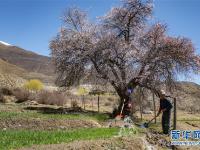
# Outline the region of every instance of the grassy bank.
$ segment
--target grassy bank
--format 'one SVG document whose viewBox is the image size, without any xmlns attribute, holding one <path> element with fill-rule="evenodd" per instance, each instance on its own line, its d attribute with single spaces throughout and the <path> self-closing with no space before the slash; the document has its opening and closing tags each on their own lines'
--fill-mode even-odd
<svg viewBox="0 0 200 150">
<path fill-rule="evenodd" d="M 32 111 L 28 111 L 26 112 L 0 112 L 0 117 L 1 119 L 14 118 L 19 118 L 17 119 L 24 118 L 29 118 L 27 119 L 35 118 L 46 119 L 50 118 L 57 119 L 89 119 L 99 121 L 106 121 L 104 120 L 108 119 L 108 115 L 106 114 L 91 113 L 69 114 L 46 114 L 33 111 L 31 112 Z"/>
<path fill-rule="evenodd" d="M 105 138 L 109 138 L 115 135 L 117 135 L 119 129 L 115 128 L 91 128 L 89 129 L 80 129 L 72 131 L 28 131 L 24 130 L 14 131 L 0 131 L 0 149 L 2 150 L 17 149 L 15 148 L 25 147 L 37 144 L 37 145 L 44 144 L 56 144 L 64 142 L 66 143 L 69 142 L 76 140 L 94 139 Z"/>
</svg>

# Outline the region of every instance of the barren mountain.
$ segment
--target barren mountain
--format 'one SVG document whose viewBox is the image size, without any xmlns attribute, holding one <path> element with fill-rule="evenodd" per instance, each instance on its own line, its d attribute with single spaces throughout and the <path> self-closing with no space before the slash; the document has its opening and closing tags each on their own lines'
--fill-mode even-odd
<svg viewBox="0 0 200 150">
<path fill-rule="evenodd" d="M 28 71 L 45 74 L 45 75 L 52 76 L 54 71 L 52 63 L 50 58 L 45 56 L 39 55 L 35 53 L 25 50 L 16 46 L 13 46 L 8 44 L 4 42 L 0 42 L 0 58 L 7 62 L 8 62 L 24 69 Z"/>
<path fill-rule="evenodd" d="M 176 93 L 177 97 L 177 104 L 180 109 L 185 110 L 192 112 L 200 112 L 200 85 L 196 84 L 197 83 L 187 82 L 179 82 L 178 84 L 178 88 Z"/>
<path fill-rule="evenodd" d="M 41 73 L 31 72 L 28 71 L 15 65 L 9 63 L 1 59 L 0 60 L 0 87 L 20 87 L 26 80 L 33 79 L 38 79 L 42 81 L 42 82 L 47 84 L 51 84 L 55 81 L 54 80 L 53 76 L 48 76 L 44 74 Z"/>
<path fill-rule="evenodd" d="M 25 78 L 24 78 L 26 74 L 27 74 L 25 70 L 14 65 L 8 63 L 0 59 L 0 87 L 19 87 L 25 82 Z"/>
</svg>

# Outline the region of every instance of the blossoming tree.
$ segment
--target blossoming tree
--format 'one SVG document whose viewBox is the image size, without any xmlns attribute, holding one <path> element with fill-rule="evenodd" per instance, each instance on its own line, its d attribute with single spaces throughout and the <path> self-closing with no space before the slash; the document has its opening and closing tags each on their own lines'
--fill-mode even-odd
<svg viewBox="0 0 200 150">
<path fill-rule="evenodd" d="M 57 77 L 56 83 L 60 86 L 71 86 L 79 82 L 84 76 L 84 74 L 89 72 L 105 81 L 111 84 L 121 99 L 120 109 L 124 100 L 128 100 L 130 95 L 126 93 L 128 88 L 134 89 L 138 86 L 149 89 L 158 95 L 159 91 L 159 85 L 163 84 L 170 87 L 175 83 L 177 74 L 187 72 L 198 72 L 200 68 L 200 57 L 195 53 L 195 49 L 190 39 L 183 37 L 172 37 L 167 34 L 167 26 L 159 23 L 152 25 L 148 25 L 148 20 L 151 18 L 153 6 L 151 1 L 135 0 L 123 0 L 122 6 L 113 8 L 96 23 L 88 22 L 87 13 L 77 8 L 70 8 L 66 10 L 62 18 L 64 25 L 61 30 L 57 35 L 50 43 L 50 48 L 52 51 L 52 57 L 56 67 Z"/>
</svg>

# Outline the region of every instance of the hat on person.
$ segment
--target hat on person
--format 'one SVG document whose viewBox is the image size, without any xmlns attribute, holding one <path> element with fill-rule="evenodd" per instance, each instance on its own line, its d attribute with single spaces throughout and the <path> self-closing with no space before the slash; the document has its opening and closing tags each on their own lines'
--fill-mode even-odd
<svg viewBox="0 0 200 150">
<path fill-rule="evenodd" d="M 167 93 L 163 90 L 161 90 L 160 94 L 165 96 L 166 94 Z"/>
</svg>

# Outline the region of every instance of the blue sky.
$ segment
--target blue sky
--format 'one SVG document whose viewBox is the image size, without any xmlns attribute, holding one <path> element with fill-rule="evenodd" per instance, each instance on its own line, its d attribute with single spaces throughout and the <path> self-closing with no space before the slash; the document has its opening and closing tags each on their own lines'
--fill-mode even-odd
<svg viewBox="0 0 200 150">
<path fill-rule="evenodd" d="M 72 6 L 77 6 L 88 11 L 90 19 L 94 21 L 96 17 L 104 15 L 110 8 L 119 4 L 119 0 L 0 0 L 0 41 L 4 41 L 10 43 L 10 44 L 19 46 L 25 49 L 30 50 L 43 55 L 49 55 L 50 52 L 48 46 L 49 42 L 56 34 L 58 32 L 61 25 L 60 17 L 65 8 Z M 168 25 L 168 31 L 170 35 L 179 36 L 185 36 L 191 38 L 195 45 L 200 55 L 200 0 L 154 0 L 154 21 L 160 21 Z M 193 77 L 198 83 L 200 83 L 200 81 L 197 77 Z"/>
</svg>

